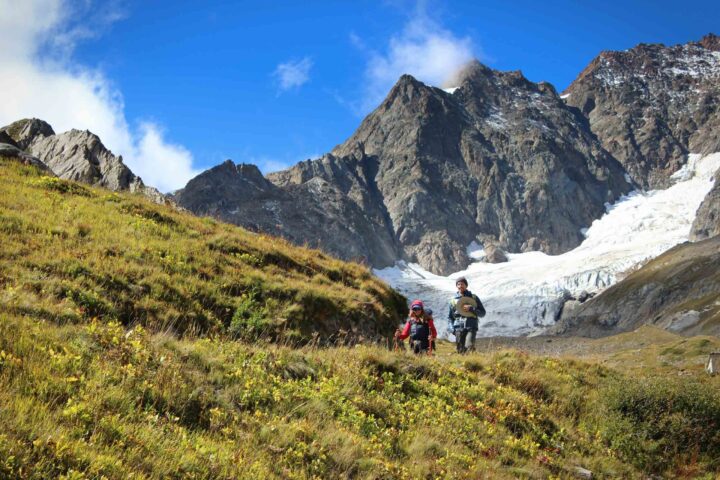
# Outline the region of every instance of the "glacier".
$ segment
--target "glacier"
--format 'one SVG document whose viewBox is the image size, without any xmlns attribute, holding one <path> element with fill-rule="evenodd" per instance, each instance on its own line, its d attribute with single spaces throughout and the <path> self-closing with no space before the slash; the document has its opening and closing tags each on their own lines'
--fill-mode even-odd
<svg viewBox="0 0 720 480">
<path fill-rule="evenodd" d="M 674 246 L 688 240 L 697 209 L 713 185 L 713 176 L 720 166 L 720 152 L 709 155 L 689 154 L 687 163 L 671 177 L 673 184 L 665 190 L 635 191 L 606 206 L 606 214 L 582 232 L 586 239 L 576 248 L 563 254 L 553 256 L 538 252 L 508 254 L 509 262 L 497 264 L 482 263 L 483 247 L 476 242 L 471 243 L 467 250 L 474 261 L 464 270 L 445 277 L 432 274 L 416 264 L 399 262 L 393 267 L 373 270 L 375 274 L 411 299 L 419 298 L 432 308 L 438 331 L 452 339 L 447 329 L 448 300 L 455 292 L 454 279 L 463 276 L 469 280 L 469 289 L 480 297 L 488 313 L 481 319 L 478 336 L 516 336 L 537 334 L 555 322 L 566 299 L 577 296 L 582 292 L 597 293 L 620 280 L 626 274 Z"/>
</svg>

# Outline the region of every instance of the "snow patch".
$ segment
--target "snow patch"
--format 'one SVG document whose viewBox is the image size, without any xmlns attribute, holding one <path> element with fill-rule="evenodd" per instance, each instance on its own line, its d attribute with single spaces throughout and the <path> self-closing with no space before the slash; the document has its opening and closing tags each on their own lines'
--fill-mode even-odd
<svg viewBox="0 0 720 480">
<path fill-rule="evenodd" d="M 452 94 L 460 87 L 453 87 L 451 88 L 447 88 L 441 89 L 444 91 L 450 94 Z"/>
<path fill-rule="evenodd" d="M 470 289 L 480 297 L 489 313 L 481 320 L 479 335 L 486 336 L 533 334 L 554 323 L 566 298 L 579 295 L 582 291 L 596 292 L 617 282 L 626 271 L 657 256 L 672 247 L 687 240 L 698 207 L 711 188 L 713 175 L 720 166 L 720 152 L 702 158 L 698 155 L 690 155 L 686 166 L 673 176 L 676 183 L 667 189 L 646 192 L 634 191 L 607 207 L 607 212 L 602 218 L 595 220 L 585 233 L 586 238 L 580 246 L 562 255 L 552 256 L 537 252 L 508 255 L 509 262 L 497 264 L 474 262 L 465 270 L 446 277 L 435 275 L 414 264 L 399 263 L 394 267 L 375 270 L 375 274 L 409 297 L 420 298 L 438 313 L 435 318 L 440 329 L 448 325 L 442 313 L 447 312 L 447 303 L 455 290 L 453 278 L 462 275 L 468 279 Z M 475 253 L 479 250 L 472 244 L 467 251 Z"/>
<path fill-rule="evenodd" d="M 466 252 L 469 257 L 476 260 L 479 260 L 485 257 L 484 246 L 473 240 L 467 248 Z"/>
</svg>

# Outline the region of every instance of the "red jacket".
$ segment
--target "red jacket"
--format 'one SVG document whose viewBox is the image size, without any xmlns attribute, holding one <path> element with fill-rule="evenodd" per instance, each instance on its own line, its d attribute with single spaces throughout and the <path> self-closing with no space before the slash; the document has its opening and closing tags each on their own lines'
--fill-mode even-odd
<svg viewBox="0 0 720 480">
<path fill-rule="evenodd" d="M 398 338 L 402 340 L 406 339 L 410 334 L 412 323 L 415 319 L 414 317 L 410 317 L 406 323 L 403 330 L 400 334 Z M 437 338 L 437 331 L 434 325 L 433 318 L 428 318 L 427 320 L 429 328 L 431 332 L 432 338 Z"/>
</svg>

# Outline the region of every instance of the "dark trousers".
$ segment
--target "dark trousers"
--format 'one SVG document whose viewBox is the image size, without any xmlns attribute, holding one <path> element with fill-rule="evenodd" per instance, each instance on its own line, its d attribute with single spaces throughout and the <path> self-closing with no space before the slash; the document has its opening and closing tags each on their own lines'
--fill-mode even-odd
<svg viewBox="0 0 720 480">
<path fill-rule="evenodd" d="M 469 329 L 464 327 L 453 330 L 456 337 L 456 347 L 458 353 L 464 353 L 468 351 L 474 351 L 477 332 L 477 329 Z"/>
<path fill-rule="evenodd" d="M 425 353 L 429 351 L 430 343 L 426 340 L 412 340 L 411 338 L 410 344 L 412 349 L 415 354 Z M 433 340 L 432 345 L 432 349 L 435 350 L 435 343 Z"/>
</svg>

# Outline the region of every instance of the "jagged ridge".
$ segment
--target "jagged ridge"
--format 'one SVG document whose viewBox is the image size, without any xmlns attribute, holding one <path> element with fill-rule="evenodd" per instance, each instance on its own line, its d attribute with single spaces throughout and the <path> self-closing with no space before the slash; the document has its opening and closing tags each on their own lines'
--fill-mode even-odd
<svg viewBox="0 0 720 480">
<path fill-rule="evenodd" d="M 163 204 L 168 202 L 167 197 L 154 188 L 144 184 L 141 178 L 137 176 L 125 165 L 121 156 L 116 156 L 103 145 L 99 137 L 89 131 L 72 130 L 57 135 L 51 126 L 43 120 L 32 118 L 17 121 L 0 129 L 0 141 L 7 140 L 13 145 L 42 161 L 54 174 L 63 179 L 77 181 L 118 191 L 126 191 L 143 194 L 157 203 Z"/>
<path fill-rule="evenodd" d="M 283 206 L 281 191 L 292 195 L 296 204 L 320 206 L 319 215 L 296 228 L 271 227 L 270 232 L 287 236 L 290 230 L 297 240 L 314 242 L 342 257 L 362 255 L 375 267 L 387 266 L 399 259 L 416 261 L 433 272 L 446 274 L 463 268 L 469 261 L 465 249 L 473 239 L 496 244 L 511 251 L 541 250 L 555 254 L 572 248 L 581 242 L 580 229 L 602 214 L 604 204 L 631 188 L 624 180 L 622 167 L 605 152 L 590 132 L 584 119 L 566 107 L 550 84 L 528 82 L 520 72 L 496 72 L 474 61 L 465 71 L 454 94 L 428 86 L 405 74 L 380 106 L 364 120 L 353 136 L 320 159 L 303 162 L 288 170 L 267 176 L 280 190 L 274 191 Z M 238 203 L 227 204 L 217 213 L 224 218 L 247 226 L 265 215 L 262 211 L 231 217 L 228 212 L 244 208 Z M 352 235 L 338 243 L 330 225 L 345 224 Z M 178 196 L 180 204 L 199 212 L 204 210 L 185 193 Z M 341 207 L 329 211 L 324 206 L 335 202 Z"/>
<path fill-rule="evenodd" d="M 710 33 L 700 41 L 668 47 L 661 44 L 641 44 L 627 51 L 605 51 L 593 60 L 565 92 L 567 103 L 579 109 L 589 120 L 591 128 L 608 151 L 623 164 L 635 182 L 645 188 L 666 188 L 669 177 L 685 163 L 688 153 L 709 154 L 720 150 L 720 38 Z"/>
</svg>

